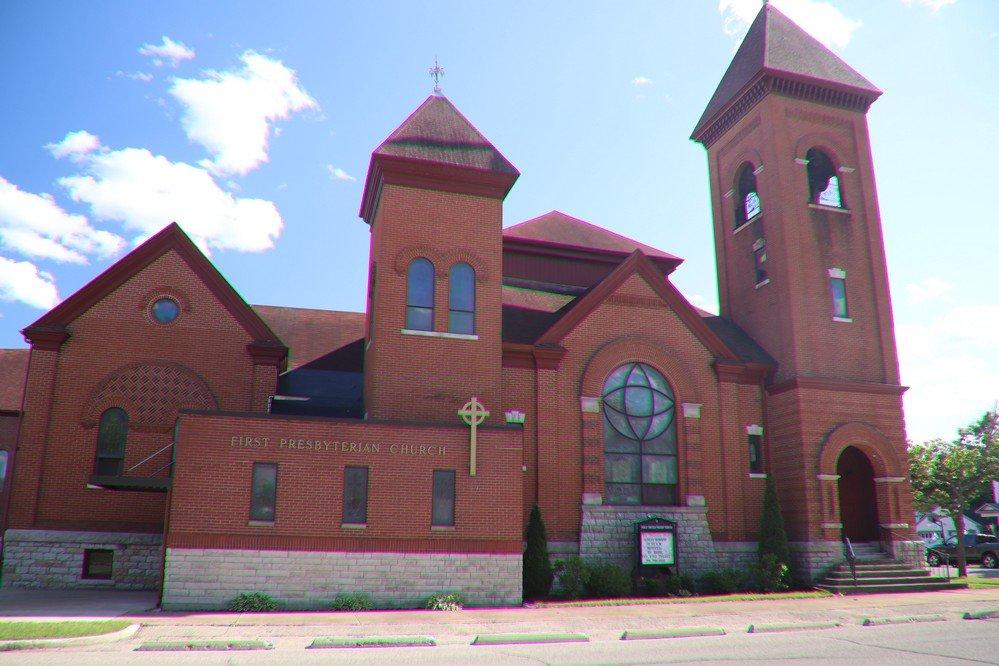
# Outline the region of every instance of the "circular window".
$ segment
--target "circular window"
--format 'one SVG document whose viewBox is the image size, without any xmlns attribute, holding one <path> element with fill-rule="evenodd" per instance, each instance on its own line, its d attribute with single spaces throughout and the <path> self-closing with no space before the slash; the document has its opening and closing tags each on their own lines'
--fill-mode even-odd
<svg viewBox="0 0 999 666">
<path fill-rule="evenodd" d="M 652 440 L 662 435 L 672 422 L 674 405 L 672 392 L 664 377 L 650 366 L 640 363 L 631 363 L 615 369 L 605 384 L 603 399 L 607 420 L 620 435 L 630 440 L 645 441 Z"/>
<path fill-rule="evenodd" d="M 179 314 L 180 309 L 178 303 L 171 298 L 160 298 L 154 302 L 151 309 L 154 319 L 158 322 L 164 324 L 172 323 L 176 319 Z"/>
</svg>

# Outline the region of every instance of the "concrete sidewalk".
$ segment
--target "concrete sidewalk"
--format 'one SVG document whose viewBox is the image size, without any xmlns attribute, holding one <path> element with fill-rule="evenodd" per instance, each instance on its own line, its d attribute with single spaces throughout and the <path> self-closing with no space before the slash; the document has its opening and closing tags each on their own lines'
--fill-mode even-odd
<svg viewBox="0 0 999 666">
<path fill-rule="evenodd" d="M 28 619 L 35 620 L 87 618 L 102 619 L 116 617 L 131 613 L 141 613 L 155 609 L 159 601 L 159 593 L 147 591 L 83 590 L 58 590 L 16 589 L 0 588 L 0 620 Z"/>
</svg>

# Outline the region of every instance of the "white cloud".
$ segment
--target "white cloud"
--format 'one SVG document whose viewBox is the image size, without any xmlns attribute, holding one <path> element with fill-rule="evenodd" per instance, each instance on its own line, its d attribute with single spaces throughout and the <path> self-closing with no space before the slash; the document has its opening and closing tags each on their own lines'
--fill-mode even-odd
<svg viewBox="0 0 999 666">
<path fill-rule="evenodd" d="M 53 276 L 43 271 L 39 271 L 35 265 L 27 261 L 13 261 L 0 255 L 0 300 L 6 301 L 21 302 L 37 308 L 48 310 L 60 302 Z"/>
<path fill-rule="evenodd" d="M 68 132 L 60 142 L 47 144 L 45 147 L 55 158 L 60 159 L 68 156 L 74 159 L 81 157 L 97 149 L 100 145 L 100 141 L 98 137 L 84 130 L 74 132 Z"/>
<path fill-rule="evenodd" d="M 927 8 L 934 12 L 936 12 L 945 7 L 955 4 L 957 0 L 902 0 L 902 3 L 907 6 L 912 6 L 914 3 Z"/>
<path fill-rule="evenodd" d="M 349 174 L 341 168 L 335 167 L 331 164 L 327 164 L 327 169 L 332 179 L 338 181 L 356 181 L 355 177 Z"/>
<path fill-rule="evenodd" d="M 110 256 L 119 251 L 124 245 L 123 239 L 113 233 L 93 228 L 85 216 L 71 214 L 62 209 L 50 195 L 26 192 L 0 176 L 0 246 L 27 257 L 82 264 L 87 264 L 87 255 Z"/>
<path fill-rule="evenodd" d="M 641 87 L 646 86 L 652 85 L 653 81 L 651 79 L 644 76 L 638 76 L 633 79 L 631 83 L 635 86 Z"/>
<path fill-rule="evenodd" d="M 202 79 L 174 79 L 171 93 L 184 107 L 183 124 L 189 139 L 204 146 L 213 157 L 212 161 L 203 161 L 201 165 L 216 174 L 246 174 L 268 160 L 268 143 L 272 121 L 288 118 L 292 112 L 318 108 L 316 101 L 299 85 L 296 72 L 278 61 L 252 51 L 246 51 L 241 57 L 243 68 L 238 71 L 207 71 Z"/>
<path fill-rule="evenodd" d="M 925 278 L 919 282 L 907 284 L 905 288 L 908 299 L 912 304 L 920 304 L 930 301 L 936 300 L 952 289 L 954 285 L 937 277 L 931 276 Z"/>
<path fill-rule="evenodd" d="M 121 70 L 116 71 L 116 76 L 147 83 L 153 80 L 153 75 L 149 73 L 139 71 L 135 72 L 125 72 Z"/>
<path fill-rule="evenodd" d="M 226 249 L 255 252 L 272 248 L 284 225 L 274 202 L 259 199 L 237 198 L 222 189 L 205 169 L 180 162 L 174 162 L 141 148 L 125 148 L 120 150 L 96 153 L 90 156 L 82 173 L 58 180 L 75 201 L 89 204 L 93 216 L 99 219 L 120 221 L 128 228 L 138 232 L 139 241 L 173 221 L 178 222 L 203 250 Z"/>
<path fill-rule="evenodd" d="M 174 41 L 167 36 L 163 36 L 161 44 L 157 45 L 148 43 L 139 48 L 138 51 L 141 55 L 153 58 L 153 62 L 155 66 L 160 67 L 166 65 L 176 68 L 181 61 L 189 60 L 195 58 L 195 51 L 182 43 Z"/>
<path fill-rule="evenodd" d="M 689 302 L 696 307 L 713 314 L 717 315 L 719 311 L 719 306 L 716 298 L 712 297 L 706 297 L 700 294 L 695 294 L 690 297 Z"/>
<path fill-rule="evenodd" d="M 814 37 L 827 46 L 835 48 L 844 48 L 849 42 L 854 31 L 862 26 L 861 22 L 849 18 L 833 5 L 823 0 L 770 0 L 774 6 Z M 739 43 L 761 7 L 761 0 L 719 0 L 718 11 L 723 15 L 723 31 L 728 35 L 736 38 Z"/>
<path fill-rule="evenodd" d="M 999 305 L 985 304 L 981 305 L 962 305 L 940 310 L 926 323 L 900 323 L 895 327 L 902 381 L 911 388 L 904 397 L 908 437 L 914 441 L 923 441 L 935 437 L 952 438 L 959 427 L 965 426 L 994 404 L 999 398 L 999 357 L 995 354 L 999 346 Z"/>
</svg>

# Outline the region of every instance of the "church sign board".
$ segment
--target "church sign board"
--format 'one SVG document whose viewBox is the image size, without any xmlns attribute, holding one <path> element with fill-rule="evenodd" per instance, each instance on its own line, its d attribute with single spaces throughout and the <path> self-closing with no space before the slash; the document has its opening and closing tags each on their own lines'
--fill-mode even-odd
<svg viewBox="0 0 999 666">
<path fill-rule="evenodd" d="M 659 517 L 651 517 L 636 524 L 638 564 L 639 568 L 676 566 L 676 523 Z"/>
</svg>

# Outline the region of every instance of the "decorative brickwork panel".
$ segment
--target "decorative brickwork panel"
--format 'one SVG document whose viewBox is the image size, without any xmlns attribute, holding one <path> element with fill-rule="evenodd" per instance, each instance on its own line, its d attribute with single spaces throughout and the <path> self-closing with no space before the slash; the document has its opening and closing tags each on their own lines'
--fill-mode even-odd
<svg viewBox="0 0 999 666">
<path fill-rule="evenodd" d="M 84 424 L 91 426 L 96 424 L 104 410 L 113 406 L 124 407 L 129 415 L 130 426 L 164 427 L 172 429 L 179 409 L 218 409 L 218 402 L 207 383 L 195 371 L 181 365 L 151 362 L 136 364 L 117 370 L 103 382 L 89 402 L 85 411 Z"/>
</svg>

